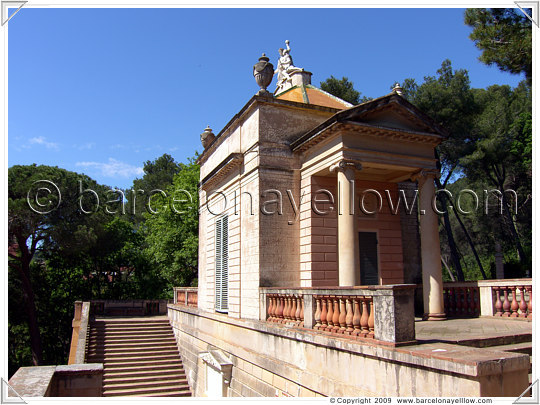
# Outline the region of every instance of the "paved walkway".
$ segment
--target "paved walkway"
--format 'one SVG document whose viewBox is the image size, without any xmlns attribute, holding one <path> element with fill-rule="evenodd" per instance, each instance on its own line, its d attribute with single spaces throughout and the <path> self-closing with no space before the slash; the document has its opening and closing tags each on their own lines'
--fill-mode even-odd
<svg viewBox="0 0 540 405">
<path fill-rule="evenodd" d="M 415 324 L 416 338 L 419 342 L 424 341 L 443 341 L 449 343 L 475 339 L 485 339 L 506 336 L 513 336 L 523 334 L 532 333 L 532 322 L 524 320 L 504 318 L 492 318 L 484 317 L 482 318 L 456 319 L 450 319 L 443 321 L 423 321 L 419 318 L 416 319 Z"/>
</svg>

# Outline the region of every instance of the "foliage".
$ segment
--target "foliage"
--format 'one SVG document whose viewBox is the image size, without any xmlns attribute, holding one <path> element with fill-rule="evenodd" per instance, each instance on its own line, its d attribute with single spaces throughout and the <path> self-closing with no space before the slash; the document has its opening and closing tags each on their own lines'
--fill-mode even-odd
<svg viewBox="0 0 540 405">
<path fill-rule="evenodd" d="M 198 256 L 198 191 L 199 167 L 194 158 L 190 160 L 188 164 L 180 164 L 180 171 L 174 177 L 172 186 L 167 189 L 167 198 L 161 196 L 155 199 L 155 204 L 159 209 L 156 214 L 145 213 L 145 236 L 147 245 L 146 252 L 151 261 L 167 279 L 171 285 L 186 286 L 196 284 Z"/>
<path fill-rule="evenodd" d="M 128 191 L 126 197 L 128 199 L 127 210 L 132 216 L 133 221 L 138 224 L 144 221 L 144 213 L 148 211 L 148 199 L 152 197 L 153 190 L 165 190 L 171 185 L 174 177 L 179 171 L 181 166 L 175 161 L 173 157 L 168 154 L 164 154 L 153 161 L 146 161 L 143 168 L 144 174 L 142 178 L 138 178 L 133 181 L 132 190 Z"/>
<path fill-rule="evenodd" d="M 362 102 L 368 101 L 370 99 L 365 97 L 361 98 L 361 93 L 354 89 L 354 85 L 353 82 L 349 81 L 347 77 L 342 77 L 342 79 L 337 79 L 332 75 L 324 81 L 320 83 L 320 88 L 325 91 L 337 97 L 354 105 L 356 105 Z"/>
<path fill-rule="evenodd" d="M 465 23 L 473 28 L 470 38 L 483 53 L 479 58 L 482 62 L 491 65 L 495 64 L 502 70 L 516 74 L 524 73 L 530 85 L 532 77 L 532 22 L 517 8 L 494 8 L 490 9 L 478 8 L 466 9 L 465 16 Z M 530 16 L 531 9 L 526 9 Z"/>
</svg>

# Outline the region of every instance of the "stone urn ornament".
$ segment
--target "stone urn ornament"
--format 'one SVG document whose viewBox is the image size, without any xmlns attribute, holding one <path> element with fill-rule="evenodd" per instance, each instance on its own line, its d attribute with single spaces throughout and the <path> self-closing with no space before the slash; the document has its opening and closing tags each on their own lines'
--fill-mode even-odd
<svg viewBox="0 0 540 405">
<path fill-rule="evenodd" d="M 273 65 L 269 62 L 269 58 L 263 53 L 261 57 L 259 58 L 259 62 L 254 65 L 253 70 L 253 74 L 258 85 L 259 85 L 260 89 L 257 93 L 257 95 L 266 95 L 270 94 L 266 89 L 270 84 L 273 78 L 274 73 L 274 69 Z"/>
<path fill-rule="evenodd" d="M 215 136 L 212 131 L 212 129 L 208 126 L 207 126 L 203 133 L 201 133 L 200 137 L 203 148 L 206 149 L 212 142 L 215 138 Z"/>
</svg>

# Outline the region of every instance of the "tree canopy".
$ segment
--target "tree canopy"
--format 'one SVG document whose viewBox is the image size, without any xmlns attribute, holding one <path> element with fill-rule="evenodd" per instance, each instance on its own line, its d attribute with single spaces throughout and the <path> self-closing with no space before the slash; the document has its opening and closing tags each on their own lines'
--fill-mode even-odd
<svg viewBox="0 0 540 405">
<path fill-rule="evenodd" d="M 473 28 L 470 38 L 482 52 L 479 58 L 482 62 L 491 65 L 496 64 L 501 70 L 516 74 L 524 73 L 530 85 L 532 77 L 532 23 L 519 8 L 472 8 L 465 11 L 465 23 Z M 526 9 L 530 16 L 531 9 Z"/>
</svg>

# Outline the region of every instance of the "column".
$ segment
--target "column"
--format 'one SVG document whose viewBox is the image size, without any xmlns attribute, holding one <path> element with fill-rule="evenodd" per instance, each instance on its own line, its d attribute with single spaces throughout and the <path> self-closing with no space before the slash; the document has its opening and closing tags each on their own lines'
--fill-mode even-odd
<svg viewBox="0 0 540 405">
<path fill-rule="evenodd" d="M 338 194 L 338 246 L 339 286 L 352 286 L 359 285 L 360 281 L 360 271 L 357 218 L 355 214 L 355 189 L 354 185 L 355 171 L 361 169 L 361 165 L 356 162 L 346 160 L 342 160 L 329 168 L 331 172 L 337 172 Z"/>
<path fill-rule="evenodd" d="M 435 195 L 434 177 L 439 174 L 438 171 L 434 171 L 422 170 L 417 179 L 419 188 L 420 226 L 421 252 L 424 311 L 424 320 L 443 320 L 447 318 L 444 312 L 443 288 L 438 220 L 437 214 L 431 205 Z"/>
</svg>

